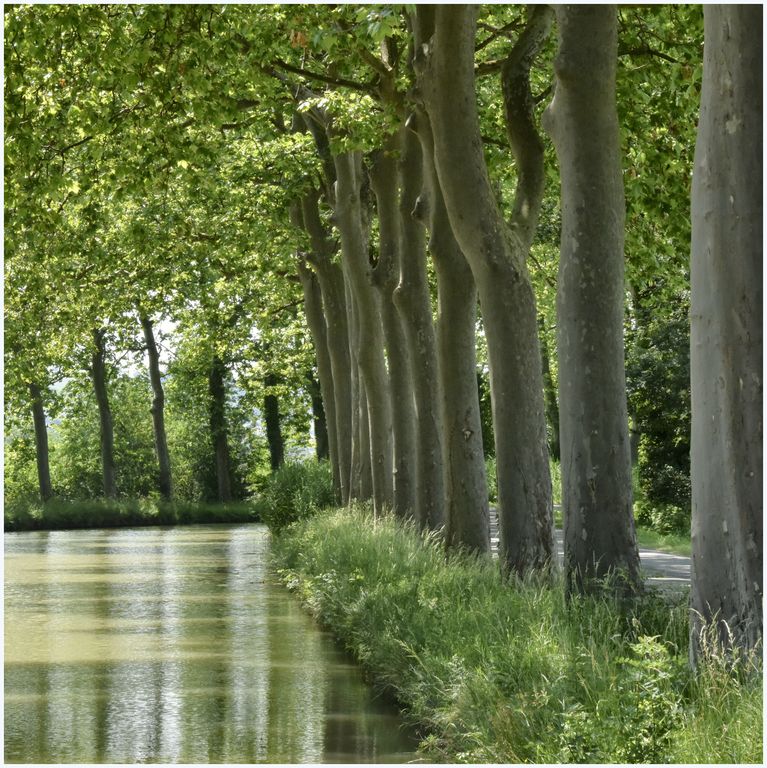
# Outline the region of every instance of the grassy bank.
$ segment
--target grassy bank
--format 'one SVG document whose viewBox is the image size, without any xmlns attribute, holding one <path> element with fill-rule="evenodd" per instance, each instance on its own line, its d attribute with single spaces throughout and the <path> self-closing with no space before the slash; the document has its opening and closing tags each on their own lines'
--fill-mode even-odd
<svg viewBox="0 0 767 768">
<path fill-rule="evenodd" d="M 19 502 L 7 505 L 4 511 L 4 531 L 51 530 L 137 526 L 198 524 L 207 523 L 241 523 L 258 521 L 260 512 L 257 504 L 249 502 L 225 503 L 205 503 L 165 502 L 157 500 L 139 499 L 67 501 L 56 499 L 45 502 Z"/>
<path fill-rule="evenodd" d="M 4 511 L 4 531 L 77 529 L 132 526 L 264 522 L 275 531 L 295 520 L 314 515 L 318 509 L 332 505 L 334 501 L 331 470 L 328 461 L 287 462 L 270 476 L 255 495 L 247 501 L 224 503 L 209 503 L 178 501 L 166 502 L 155 499 L 110 499 L 66 500 L 55 498 L 45 503 L 36 498 L 21 498 L 6 500 Z"/>
<path fill-rule="evenodd" d="M 607 599 L 583 598 L 566 607 L 561 586 L 535 583 L 504 585 L 491 561 L 454 557 L 447 564 L 437 541 L 425 541 L 414 531 L 388 520 L 374 521 L 366 512 L 327 512 L 286 528 L 274 541 L 275 559 L 286 582 L 326 626 L 354 653 L 376 683 L 394 695 L 423 734 L 422 751 L 432 761 L 469 762 L 762 762 L 762 700 L 760 675 L 739 679 L 728 672 L 725 664 L 714 656 L 697 679 L 687 670 L 687 609 L 684 603 L 672 606 L 652 596 L 626 610 Z"/>
</svg>

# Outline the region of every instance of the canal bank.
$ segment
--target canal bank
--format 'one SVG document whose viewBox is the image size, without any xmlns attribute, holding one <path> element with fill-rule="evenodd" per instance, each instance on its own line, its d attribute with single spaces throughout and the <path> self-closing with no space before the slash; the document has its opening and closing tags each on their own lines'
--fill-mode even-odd
<svg viewBox="0 0 767 768">
<path fill-rule="evenodd" d="M 357 666 L 306 613 L 269 570 L 270 538 L 265 526 L 255 525 L 13 533 L 5 536 L 5 762 L 129 763 L 142 762 L 310 763 L 315 762 L 404 762 L 414 758 L 415 743 L 394 706 L 371 692 Z"/>
<path fill-rule="evenodd" d="M 324 512 L 285 529 L 272 544 L 284 578 L 311 612 L 351 650 L 373 680 L 396 698 L 423 733 L 422 754 L 432 762 L 511 763 L 636 763 L 761 762 L 762 696 L 759 659 L 747 663 L 734 675 L 728 659 L 711 647 L 696 676 L 688 666 L 688 607 L 684 593 L 650 594 L 629 602 L 603 595 L 565 599 L 563 577 L 504 581 L 496 562 L 487 557 L 446 556 L 441 541 L 433 536 L 425 538 L 412 526 L 359 509 Z"/>
</svg>

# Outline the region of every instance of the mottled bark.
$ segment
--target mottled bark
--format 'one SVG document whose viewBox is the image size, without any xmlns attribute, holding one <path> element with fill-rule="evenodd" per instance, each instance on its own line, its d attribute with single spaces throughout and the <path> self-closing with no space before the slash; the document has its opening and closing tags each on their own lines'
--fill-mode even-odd
<svg viewBox="0 0 767 768">
<path fill-rule="evenodd" d="M 545 125 L 555 144 L 560 167 L 562 211 L 562 236 L 557 299 L 560 426 L 566 569 L 569 589 L 588 591 L 607 575 L 615 572 L 620 590 L 640 590 L 641 582 L 632 508 L 631 469 L 623 338 L 624 306 L 624 199 L 616 99 L 617 15 L 615 6 L 557 6 L 559 45 L 555 65 L 556 79 L 555 96 L 547 111 Z"/>
<path fill-rule="evenodd" d="M 94 350 L 91 361 L 91 375 L 99 412 L 102 477 L 105 498 L 114 499 L 118 496 L 114 450 L 114 444 L 113 423 L 107 388 L 105 329 L 93 329 Z"/>
<path fill-rule="evenodd" d="M 41 500 L 45 502 L 52 498 L 53 494 L 50 472 L 49 451 L 47 428 L 41 388 L 35 383 L 31 383 L 29 387 L 35 436 L 35 447 L 36 463 Z"/>
<path fill-rule="evenodd" d="M 166 500 L 170 500 L 173 494 L 172 487 L 172 479 L 170 458 L 168 449 L 164 417 L 164 393 L 159 362 L 159 355 L 153 329 L 153 324 L 148 316 L 143 314 L 140 318 L 148 356 L 148 371 L 153 394 L 153 400 L 151 410 L 155 448 L 159 469 L 158 484 L 161 497 Z"/>
<path fill-rule="evenodd" d="M 226 367 L 222 359 L 215 355 L 212 361 L 208 376 L 209 400 L 209 419 L 216 471 L 217 487 L 217 497 L 220 502 L 228 502 L 232 500 L 232 490 L 231 473 L 226 416 L 226 389 L 225 385 Z"/>
<path fill-rule="evenodd" d="M 762 432 L 763 310 L 763 159 L 762 7 L 758 6 L 718 5 L 704 7 L 705 39 L 701 109 L 694 163 L 692 196 L 691 341 L 692 446 L 691 455 L 692 507 L 692 537 L 691 650 L 693 661 L 700 651 L 702 625 L 713 623 L 722 646 L 762 652 L 763 618 L 763 436 Z"/>
<path fill-rule="evenodd" d="M 374 153 L 370 174 L 371 187 L 376 197 L 379 228 L 379 251 L 377 263 L 371 274 L 374 287 L 378 294 L 387 356 L 392 419 L 393 475 L 393 511 L 401 518 L 411 517 L 415 514 L 417 472 L 415 447 L 417 430 L 415 404 L 413 396 L 414 386 L 408 359 L 404 323 L 392 300 L 400 277 L 400 227 L 398 205 L 397 163 L 394 153 L 397 142 L 390 140 L 386 148 Z"/>
<path fill-rule="evenodd" d="M 445 473 L 442 449 L 443 439 L 443 425 L 441 407 L 441 392 L 436 338 L 432 314 L 423 226 L 413 216 L 418 198 L 423 186 L 423 161 L 418 137 L 410 130 L 402 127 L 398 141 L 400 156 L 398 171 L 400 187 L 399 207 L 400 261 L 399 281 L 394 294 L 394 302 L 402 319 L 406 338 L 407 352 L 417 423 L 415 446 L 416 472 L 416 501 L 415 516 L 422 526 L 434 531 L 445 524 Z"/>
<path fill-rule="evenodd" d="M 477 299 L 476 288 L 471 271 L 453 234 L 436 173 L 431 128 L 427 114 L 419 110 L 407 123 L 416 132 L 422 147 L 423 172 L 423 190 L 416 203 L 414 216 L 427 226 L 429 233 L 429 250 L 433 258 L 437 279 L 438 305 L 436 332 L 439 379 L 439 403 L 442 422 L 446 543 L 449 548 L 460 548 L 480 552 L 489 552 L 490 545 L 488 495 L 482 438 L 479 398 L 476 382 L 476 321 Z"/>
<path fill-rule="evenodd" d="M 433 21 L 434 35 L 421 34 L 426 42 L 415 61 L 421 95 L 433 129 L 435 164 L 452 230 L 470 267 L 478 289 L 488 345 L 498 481 L 501 563 L 505 570 L 520 574 L 549 564 L 553 553 L 553 518 L 535 298 L 526 263 L 543 190 L 532 183 L 543 175 L 520 174 L 516 200 L 524 199 L 524 204 L 516 205 L 511 227 L 506 225 L 497 204 L 483 155 L 474 81 L 475 6 L 449 6 L 418 6 L 419 26 L 424 30 Z M 516 136 L 511 146 L 516 157 L 522 151 L 534 153 L 536 162 L 542 164 L 542 152 L 538 146 L 529 146 L 522 136 Z M 531 55 L 523 55 L 512 66 L 529 65 Z"/>
<path fill-rule="evenodd" d="M 302 225 L 310 237 L 312 252 L 306 256 L 315 270 L 320 287 L 333 386 L 333 416 L 328 405 L 331 398 L 323 393 L 329 420 L 335 420 L 338 471 L 342 504 L 348 503 L 350 496 L 353 439 L 352 418 L 354 400 L 352 390 L 351 346 L 349 335 L 349 314 L 351 310 L 347 303 L 345 285 L 341 266 L 333 261 L 337 246 L 331 239 L 322 222 L 319 214 L 317 193 L 311 193 L 301 200 Z"/>
<path fill-rule="evenodd" d="M 305 313 L 315 349 L 319 382 L 315 380 L 313 374 L 308 374 L 314 419 L 315 438 L 318 459 L 329 458 L 331 463 L 333 482 L 337 499 L 342 499 L 338 453 L 338 433 L 335 406 L 334 384 L 326 321 L 324 316 L 322 295 L 318 277 L 300 257 L 297 266 L 303 292 Z"/>
<path fill-rule="evenodd" d="M 365 224 L 361 196 L 363 178 L 360 152 L 346 152 L 335 157 L 337 180 L 335 217 L 341 237 L 344 270 L 356 303 L 355 307 L 358 335 L 356 350 L 357 360 L 367 402 L 374 511 L 378 514 L 391 507 L 393 500 L 393 488 L 391 430 L 391 405 L 389 395 L 389 378 L 385 363 L 381 314 L 379 298 L 372 285 Z"/>
<path fill-rule="evenodd" d="M 274 373 L 269 373 L 264 377 L 265 392 L 263 400 L 263 411 L 267 441 L 270 457 L 270 467 L 273 472 L 280 468 L 284 462 L 284 442 L 281 429 L 281 418 L 279 408 L 279 399 L 274 389 L 279 385 L 279 379 Z"/>
</svg>

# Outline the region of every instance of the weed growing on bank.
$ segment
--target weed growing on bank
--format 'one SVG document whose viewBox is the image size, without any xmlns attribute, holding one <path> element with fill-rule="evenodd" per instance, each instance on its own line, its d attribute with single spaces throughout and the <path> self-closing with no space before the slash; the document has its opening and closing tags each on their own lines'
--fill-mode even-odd
<svg viewBox="0 0 767 768">
<path fill-rule="evenodd" d="M 688 628 L 686 595 L 673 604 L 651 595 L 627 607 L 605 597 L 581 597 L 565 605 L 561 580 L 504 583 L 493 560 L 453 555 L 446 561 L 440 542 L 390 518 L 374 520 L 367 510 L 325 512 L 286 528 L 273 542 L 276 563 L 289 587 L 295 590 L 314 614 L 355 654 L 375 683 L 394 695 L 423 734 L 422 753 L 432 761 L 505 763 L 528 762 L 761 762 L 762 752 L 761 675 L 737 678 L 723 662 L 708 660 L 696 678 L 687 666 Z"/>
<path fill-rule="evenodd" d="M 212 503 L 170 502 L 148 499 L 125 499 L 115 500 L 99 499 L 71 501 L 54 498 L 45 503 L 39 501 L 19 502 L 6 506 L 4 513 L 4 531 L 50 530 L 125 527 L 136 526 L 255 522 L 259 520 L 259 510 L 257 505 L 251 502 Z"/>
<path fill-rule="evenodd" d="M 260 519 L 274 531 L 279 531 L 287 525 L 298 520 L 308 518 L 321 509 L 333 506 L 335 502 L 330 464 L 326 461 L 321 462 L 308 461 L 288 463 L 284 465 L 268 478 L 259 500 Z"/>
</svg>

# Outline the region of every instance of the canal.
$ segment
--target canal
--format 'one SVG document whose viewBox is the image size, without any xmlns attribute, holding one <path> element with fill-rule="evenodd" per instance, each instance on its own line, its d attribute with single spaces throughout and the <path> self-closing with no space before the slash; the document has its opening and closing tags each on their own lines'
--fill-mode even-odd
<svg viewBox="0 0 767 768">
<path fill-rule="evenodd" d="M 214 526 L 16 533 L 5 534 L 5 678 L 4 737 L 6 762 L 106 763 L 110 762 L 235 763 L 404 762 L 415 759 L 415 741 L 391 704 L 374 695 L 349 657 L 312 620 L 269 570 L 269 533 L 262 525 Z"/>
</svg>

